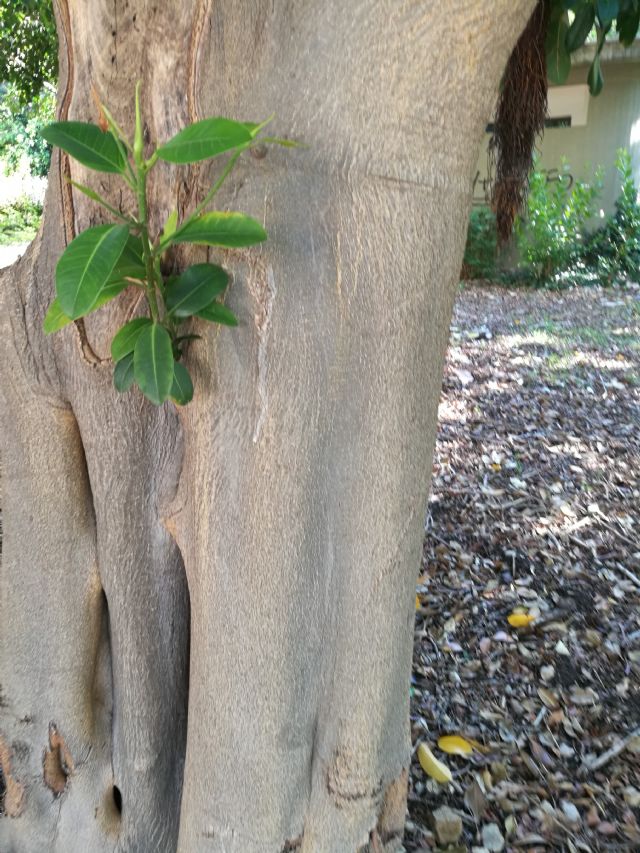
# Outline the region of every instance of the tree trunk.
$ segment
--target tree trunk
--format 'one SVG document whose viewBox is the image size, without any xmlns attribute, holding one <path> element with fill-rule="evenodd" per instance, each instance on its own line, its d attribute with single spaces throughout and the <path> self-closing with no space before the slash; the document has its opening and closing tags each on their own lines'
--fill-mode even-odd
<svg viewBox="0 0 640 853">
<path fill-rule="evenodd" d="M 532 0 L 428 2 L 401 0 L 164 0 L 56 0 L 61 42 L 60 116 L 95 121 L 92 87 L 123 126 L 131 130 L 134 82 L 141 78 L 149 139 L 165 140 L 189 121 L 215 114 L 256 121 L 275 111 L 274 132 L 308 142 L 310 148 L 243 158 L 221 201 L 265 221 L 270 240 L 259 249 L 210 253 L 233 272 L 227 301 L 242 321 L 237 329 L 218 328 L 190 346 L 187 362 L 196 384 L 194 401 L 183 409 L 150 406 L 137 392 L 114 392 L 108 344 L 117 326 L 141 308 L 129 292 L 91 318 L 48 338 L 41 323 L 54 292 L 54 266 L 67 241 L 99 218 L 95 205 L 70 189 L 66 176 L 89 183 L 117 204 L 130 204 L 117 182 L 55 156 L 41 231 L 24 258 L 0 278 L 4 551 L 0 580 L 0 775 L 5 790 L 0 828 L 1 853 L 156 851 L 251 853 L 400 850 L 410 754 L 408 709 L 415 580 L 419 563 L 444 352 L 466 229 L 477 150 L 507 57 L 532 8 Z M 151 186 L 154 228 L 173 210 L 189 211 L 210 185 L 212 169 L 160 167 Z"/>
</svg>

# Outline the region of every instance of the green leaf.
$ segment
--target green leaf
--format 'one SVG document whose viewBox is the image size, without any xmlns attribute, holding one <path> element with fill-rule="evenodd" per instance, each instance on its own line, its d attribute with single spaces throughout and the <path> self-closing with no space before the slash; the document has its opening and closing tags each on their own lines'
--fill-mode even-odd
<svg viewBox="0 0 640 853">
<path fill-rule="evenodd" d="M 171 242 L 176 243 L 188 242 L 232 248 L 248 246 L 264 241 L 268 235 L 261 224 L 254 219 L 243 214 L 235 212 L 212 212 L 206 213 L 186 222 L 171 238 Z"/>
<path fill-rule="evenodd" d="M 576 10 L 574 19 L 567 32 L 565 41 L 566 47 L 569 52 L 573 52 L 583 45 L 594 24 L 595 18 L 595 9 L 592 0 L 585 0 Z"/>
<path fill-rule="evenodd" d="M 103 291 L 110 282 L 112 274 L 129 238 L 128 227 L 123 225 L 103 225 L 88 229 L 77 236 L 68 246 L 58 262 L 56 269 L 56 292 L 62 310 L 72 319 L 76 319 L 86 314 L 96 307 Z"/>
<path fill-rule="evenodd" d="M 251 133 L 245 124 L 219 117 L 202 120 L 187 127 L 176 135 L 168 142 L 158 148 L 157 153 L 160 159 L 177 164 L 187 164 L 214 157 L 222 153 L 250 142 L 252 138 Z"/>
<path fill-rule="evenodd" d="M 563 15 L 550 21 L 546 41 L 547 74 L 550 81 L 557 84 L 563 83 L 568 76 L 571 66 L 571 58 L 566 46 L 566 37 L 568 29 L 567 16 Z"/>
<path fill-rule="evenodd" d="M 637 35 L 640 24 L 640 5 L 635 9 L 631 7 L 622 11 L 618 17 L 617 22 L 617 29 L 619 33 L 620 42 L 626 47 L 631 46 Z"/>
<path fill-rule="evenodd" d="M 121 150 L 115 138 L 111 132 L 103 132 L 97 125 L 73 121 L 51 123 L 43 129 L 42 136 L 50 143 L 62 149 L 88 168 L 103 172 L 122 173 L 126 172 L 126 163 Z"/>
<path fill-rule="evenodd" d="M 602 27 L 606 27 L 607 25 L 612 23 L 619 13 L 619 0 L 597 0 L 596 4 L 598 17 Z"/>
<path fill-rule="evenodd" d="M 43 327 L 45 334 L 51 334 L 61 329 L 72 321 L 63 311 L 57 298 L 50 305 L 43 322 Z"/>
<path fill-rule="evenodd" d="M 601 92 L 604 84 L 604 80 L 601 69 L 600 62 L 600 55 L 597 53 L 589 69 L 587 81 L 591 95 L 596 96 Z"/>
<path fill-rule="evenodd" d="M 193 386 L 191 378 L 186 368 L 179 362 L 174 362 L 174 376 L 170 396 L 174 403 L 178 405 L 185 405 L 190 402 L 193 396 Z"/>
<path fill-rule="evenodd" d="M 238 320 L 231 310 L 224 305 L 214 301 L 209 305 L 197 312 L 197 316 L 210 322 L 223 324 L 230 326 L 238 326 Z"/>
<path fill-rule="evenodd" d="M 155 405 L 159 405 L 169 397 L 173 383 L 174 365 L 171 337 L 164 327 L 156 323 L 152 323 L 144 328 L 137 339 L 134 350 L 134 369 L 135 379 L 143 394 Z"/>
<path fill-rule="evenodd" d="M 101 307 L 115 297 L 130 285 L 127 281 L 118 280 L 116 281 L 110 281 L 104 288 L 95 304 L 91 310 L 94 311 Z"/>
<path fill-rule="evenodd" d="M 130 321 L 120 328 L 112 340 L 111 349 L 112 359 L 116 362 L 120 360 L 126 355 L 134 351 L 135 344 L 142 330 L 153 322 L 147 317 L 139 317 Z"/>
<path fill-rule="evenodd" d="M 168 217 L 165 223 L 162 233 L 162 239 L 167 239 L 172 236 L 176 229 L 178 221 L 178 210 L 173 210 Z"/>
<path fill-rule="evenodd" d="M 132 385 L 134 381 L 134 358 L 133 353 L 129 353 L 120 360 L 115 365 L 113 377 L 114 385 L 119 392 L 126 392 Z"/>
<path fill-rule="evenodd" d="M 143 257 L 142 243 L 139 237 L 130 234 L 124 248 L 111 274 L 110 281 L 120 281 L 126 277 L 142 280 L 146 280 L 146 269 Z"/>
<path fill-rule="evenodd" d="M 205 263 L 190 266 L 168 290 L 166 302 L 169 312 L 176 317 L 189 317 L 212 302 L 214 298 L 224 291 L 228 282 L 228 275 L 221 267 Z"/>
</svg>

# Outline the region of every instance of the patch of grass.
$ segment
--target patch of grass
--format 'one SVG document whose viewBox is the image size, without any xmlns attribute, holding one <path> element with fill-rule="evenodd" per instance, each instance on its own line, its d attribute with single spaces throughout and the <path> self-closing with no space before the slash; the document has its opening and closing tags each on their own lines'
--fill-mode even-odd
<svg viewBox="0 0 640 853">
<path fill-rule="evenodd" d="M 31 241 L 36 235 L 42 214 L 42 206 L 24 197 L 6 205 L 0 207 L 0 245 L 7 245 Z"/>
</svg>

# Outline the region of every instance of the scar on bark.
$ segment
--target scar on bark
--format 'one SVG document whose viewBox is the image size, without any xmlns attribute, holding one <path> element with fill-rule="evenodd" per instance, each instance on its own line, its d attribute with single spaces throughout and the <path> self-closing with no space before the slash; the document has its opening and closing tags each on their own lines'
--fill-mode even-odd
<svg viewBox="0 0 640 853">
<path fill-rule="evenodd" d="M 347 807 L 349 803 L 365 800 L 369 800 L 374 803 L 378 801 L 382 792 L 382 780 L 376 785 L 372 787 L 369 780 L 358 771 L 355 757 L 349 749 L 342 746 L 336 749 L 331 763 L 327 771 L 326 780 L 327 791 L 332 795 L 336 807 L 340 809 Z"/>
<path fill-rule="evenodd" d="M 68 779 L 74 769 L 73 759 L 64 739 L 60 734 L 55 723 L 51 722 L 49 726 L 49 748 L 44 750 L 43 761 L 43 771 L 44 781 L 56 797 L 63 793 L 66 787 Z"/>
<path fill-rule="evenodd" d="M 2 736 L 0 736 L 0 816 L 3 812 L 8 816 L 14 818 L 18 817 L 23 811 L 25 799 L 25 791 L 24 786 L 15 779 L 11 772 L 11 753 L 9 748 Z"/>
<path fill-rule="evenodd" d="M 408 770 L 404 769 L 399 776 L 391 781 L 385 789 L 376 826 L 370 833 L 368 843 L 359 849 L 358 853 L 387 853 L 387 851 L 396 850 L 404 832 L 408 778 Z"/>
</svg>

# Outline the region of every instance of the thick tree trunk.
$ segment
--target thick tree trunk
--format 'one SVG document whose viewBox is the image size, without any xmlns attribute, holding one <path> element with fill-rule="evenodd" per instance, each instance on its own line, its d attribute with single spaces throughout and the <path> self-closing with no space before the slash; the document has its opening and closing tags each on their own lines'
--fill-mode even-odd
<svg viewBox="0 0 640 853">
<path fill-rule="evenodd" d="M 238 329 L 217 329 L 192 346 L 187 360 L 196 380 L 195 401 L 179 412 L 169 403 L 156 410 L 135 391 L 121 397 L 112 388 L 109 342 L 117 323 L 141 309 L 128 293 L 87 321 L 46 339 L 40 325 L 54 290 L 53 267 L 67 240 L 99 217 L 94 206 L 64 182 L 69 172 L 125 206 L 117 182 L 55 158 L 40 234 L 24 258 L 0 278 L 4 551 L 0 580 L 0 770 L 5 790 L 0 828 L 1 853 L 56 851 L 164 851 L 234 853 L 334 853 L 401 848 L 409 754 L 408 697 L 415 578 L 419 561 L 444 350 L 464 240 L 476 152 L 509 53 L 532 8 L 532 0 L 430 2 L 413 0 L 216 0 L 102 0 L 58 0 L 61 52 L 60 114 L 83 121 L 93 118 L 92 87 L 126 128 L 131 128 L 134 80 L 142 79 L 149 138 L 165 140 L 191 119 L 220 114 L 256 121 L 275 111 L 275 131 L 309 142 L 309 150 L 270 150 L 264 158 L 245 157 L 222 201 L 264 220 L 271 239 L 260 249 L 223 253 L 233 277 L 227 301 L 242 320 Z M 151 190 L 156 225 L 175 207 L 187 211 L 208 186 L 210 170 L 161 168 Z"/>
</svg>

